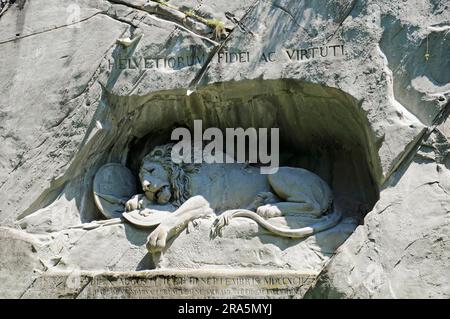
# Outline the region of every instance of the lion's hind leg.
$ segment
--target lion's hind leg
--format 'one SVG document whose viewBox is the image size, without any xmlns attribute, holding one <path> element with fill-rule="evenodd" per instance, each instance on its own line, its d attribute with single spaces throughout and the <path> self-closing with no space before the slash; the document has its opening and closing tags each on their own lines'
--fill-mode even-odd
<svg viewBox="0 0 450 319">
<path fill-rule="evenodd" d="M 296 214 L 307 215 L 313 217 L 319 217 L 322 213 L 318 207 L 309 203 L 285 202 L 278 202 L 280 203 L 269 204 L 261 206 L 257 208 L 256 213 L 260 216 L 266 218 L 270 218 L 283 216 L 290 215 L 298 215 Z"/>
<path fill-rule="evenodd" d="M 258 207 L 268 204 L 276 203 L 281 201 L 281 199 L 273 193 L 271 192 L 261 192 L 256 195 L 256 196 L 254 200 L 246 209 L 253 211 L 256 211 Z"/>
<path fill-rule="evenodd" d="M 320 217 L 329 207 L 332 200 L 332 196 L 331 191 L 326 183 L 317 175 L 304 169 L 298 168 L 285 167 L 279 169 L 278 173 L 268 176 L 269 183 L 276 195 L 284 200 L 279 203 L 274 204 L 280 212 L 278 216 L 286 214 L 306 214 L 315 217 Z M 261 208 L 262 211 L 266 210 L 270 210 L 270 208 Z M 276 212 L 276 209 L 271 210 Z"/>
</svg>

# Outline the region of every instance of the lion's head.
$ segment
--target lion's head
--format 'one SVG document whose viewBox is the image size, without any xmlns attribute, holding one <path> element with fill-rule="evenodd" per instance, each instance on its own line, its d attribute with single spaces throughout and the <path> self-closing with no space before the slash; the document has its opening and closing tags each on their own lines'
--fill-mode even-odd
<svg viewBox="0 0 450 319">
<path fill-rule="evenodd" d="M 147 155 L 143 159 L 139 174 L 141 185 L 146 197 L 151 201 L 155 201 L 160 204 L 165 204 L 169 202 L 178 207 L 188 199 L 191 195 L 190 179 L 189 175 L 198 171 L 198 166 L 184 163 L 178 164 L 174 163 L 171 158 L 172 144 L 161 145 L 156 147 Z"/>
</svg>

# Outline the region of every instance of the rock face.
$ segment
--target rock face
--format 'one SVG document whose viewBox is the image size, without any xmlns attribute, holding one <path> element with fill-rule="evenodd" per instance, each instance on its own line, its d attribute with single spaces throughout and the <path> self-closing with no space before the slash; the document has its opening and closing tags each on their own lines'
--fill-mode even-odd
<svg viewBox="0 0 450 319">
<path fill-rule="evenodd" d="M 130 272 L 158 268 L 232 269 L 245 268 L 322 271 L 306 296 L 316 298 L 425 298 L 450 296 L 449 222 L 450 202 L 450 58 L 450 9 L 447 1 L 326 0 L 214 1 L 172 0 L 165 2 L 138 0 L 80 0 L 71 5 L 57 0 L 0 0 L 0 287 L 0 297 L 24 298 L 35 283 L 54 271 L 70 273 L 88 271 Z M 306 168 L 323 178 L 332 189 L 336 204 L 344 211 L 344 219 L 337 227 L 303 240 L 277 239 L 250 221 L 239 226 L 231 224 L 222 237 L 212 241 L 208 237 L 211 220 L 201 220 L 191 233 L 182 233 L 160 254 L 150 255 L 144 245 L 151 230 L 120 223 L 89 229 L 88 223 L 103 218 L 94 203 L 93 178 L 105 163 L 121 163 L 137 173 L 143 156 L 154 147 L 168 142 L 173 127 L 191 127 L 194 119 L 202 119 L 204 127 L 280 127 L 281 164 Z M 210 250 L 227 252 L 209 254 Z"/>
<path fill-rule="evenodd" d="M 159 269 L 171 268 L 188 269 L 281 269 L 301 271 L 305 273 L 313 273 L 322 268 L 323 264 L 327 262 L 334 252 L 347 238 L 354 230 L 356 226 L 352 220 L 344 220 L 336 227 L 319 233 L 304 240 L 300 239 L 280 238 L 260 228 L 252 221 L 238 221 L 234 220 L 224 231 L 220 238 L 210 239 L 211 221 L 201 221 L 197 227 L 188 233 L 184 233 L 174 240 L 165 252 L 153 255 L 155 267 Z M 297 228 L 301 225 L 292 225 Z"/>
<path fill-rule="evenodd" d="M 339 249 L 337 254 L 323 271 L 316 285 L 308 292 L 308 297 L 319 298 L 355 297 L 362 298 L 448 298 L 450 294 L 450 271 L 448 265 L 450 258 L 449 247 L 450 179 L 448 151 L 448 141 L 445 146 L 436 141 L 443 141 L 443 134 L 437 130 L 418 151 L 411 164 L 401 167 L 389 180 L 381 193 L 380 199 L 372 211 L 366 216 L 364 225 L 358 227 L 351 237 Z"/>
</svg>

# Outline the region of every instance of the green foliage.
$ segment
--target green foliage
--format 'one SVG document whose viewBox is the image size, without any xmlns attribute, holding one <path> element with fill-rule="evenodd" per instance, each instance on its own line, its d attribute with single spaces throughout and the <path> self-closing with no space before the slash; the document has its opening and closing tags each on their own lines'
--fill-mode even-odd
<svg viewBox="0 0 450 319">
<path fill-rule="evenodd" d="M 216 39 L 220 39 L 222 35 L 225 31 L 225 26 L 223 22 L 218 19 L 206 19 L 202 17 L 195 13 L 196 12 L 192 9 L 186 10 L 188 11 L 183 11 L 165 1 L 159 0 L 152 0 L 155 2 L 159 3 L 160 5 L 168 7 L 179 11 L 183 13 L 188 17 L 195 19 L 207 25 L 213 29 L 213 34 L 215 38 Z"/>
<path fill-rule="evenodd" d="M 207 19 L 206 22 L 206 24 L 212 28 L 216 39 L 220 39 L 225 30 L 225 26 L 223 22 L 217 19 Z"/>
<path fill-rule="evenodd" d="M 189 9 L 186 13 L 185 11 L 185 15 L 189 17 L 195 18 L 199 18 L 198 17 L 192 9 Z"/>
<path fill-rule="evenodd" d="M 165 6 L 172 9 L 176 10 L 180 10 L 177 7 L 170 4 L 166 1 L 157 0 L 153 0 L 163 6 Z"/>
</svg>

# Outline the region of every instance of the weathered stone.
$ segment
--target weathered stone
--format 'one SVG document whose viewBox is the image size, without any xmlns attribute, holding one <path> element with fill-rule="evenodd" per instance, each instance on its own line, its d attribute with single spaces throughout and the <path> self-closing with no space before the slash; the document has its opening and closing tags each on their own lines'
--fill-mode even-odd
<svg viewBox="0 0 450 319">
<path fill-rule="evenodd" d="M 268 278 L 278 269 L 287 278 L 302 278 L 306 271 L 313 271 L 310 279 L 287 286 L 280 296 L 260 284 L 237 288 L 217 287 L 217 297 L 301 297 L 326 264 L 306 297 L 379 298 L 450 297 L 448 240 L 450 203 L 450 137 L 449 6 L 445 1 L 325 0 L 218 1 L 170 0 L 165 3 L 142 0 L 80 0 L 70 4 L 58 0 L 0 1 L 0 289 L 1 297 L 83 297 L 174 297 L 175 288 L 186 289 L 183 285 L 162 291 L 155 278 Z M 127 166 L 137 177 L 143 157 L 156 146 L 168 144 L 173 127 L 191 127 L 194 120 L 202 119 L 205 127 L 280 127 L 280 163 L 285 166 L 306 168 L 328 183 L 344 219 L 337 226 L 304 239 L 286 239 L 272 235 L 250 220 L 233 218 L 220 237 L 209 238 L 213 219 L 201 219 L 196 226 L 173 237 L 162 253 L 147 253 L 147 236 L 159 228 L 138 228 L 120 219 L 106 220 L 96 206 L 93 183 L 97 171 L 108 162 Z M 238 191 L 245 183 L 214 183 L 213 177 L 206 185 L 216 193 Z M 310 225 L 311 219 L 303 224 L 278 216 L 270 222 L 301 227 Z M 259 269 L 255 276 L 242 273 L 250 267 Z M 200 286 L 201 295 L 210 296 L 215 292 Z M 193 292 L 189 287 L 183 297 L 190 297 Z M 190 271 L 167 270 L 184 267 Z"/>
<path fill-rule="evenodd" d="M 327 262 L 334 252 L 347 238 L 357 226 L 350 220 L 345 220 L 337 226 L 305 239 L 298 239 L 282 238 L 271 233 L 258 226 L 255 222 L 239 218 L 231 221 L 230 225 L 224 229 L 222 236 L 215 238 L 210 237 L 212 221 L 204 220 L 199 221 L 197 226 L 188 232 L 184 232 L 175 240 L 168 244 L 168 248 L 162 253 L 153 255 L 154 263 L 158 269 L 254 269 L 283 269 L 307 272 L 318 272 Z M 305 225 L 297 224 L 295 218 L 290 218 L 287 224 L 292 228 L 301 227 Z M 286 221 L 279 217 L 278 225 L 286 225 Z M 277 224 L 277 220 L 271 220 L 272 224 Z"/>
<path fill-rule="evenodd" d="M 358 227 L 354 233 L 339 249 L 336 255 L 322 273 L 316 286 L 310 290 L 308 296 L 318 298 L 334 298 L 338 297 L 353 298 L 450 298 L 450 271 L 448 264 L 450 257 L 449 249 L 450 175 L 449 167 L 422 156 L 416 156 L 411 164 L 403 166 L 388 182 L 381 192 L 379 201 L 371 212 L 365 217 L 364 224 Z"/>
<path fill-rule="evenodd" d="M 32 284 L 23 296 L 25 298 L 96 298 L 121 299 L 128 298 L 159 299 L 176 298 L 197 299 L 206 297 L 223 299 L 236 298 L 256 299 L 301 298 L 315 277 L 314 273 L 287 271 L 228 271 L 224 270 L 218 271 L 211 270 L 207 271 L 179 271 L 125 272 L 108 272 L 99 274 L 90 272 L 55 272 L 41 277 Z"/>
</svg>

